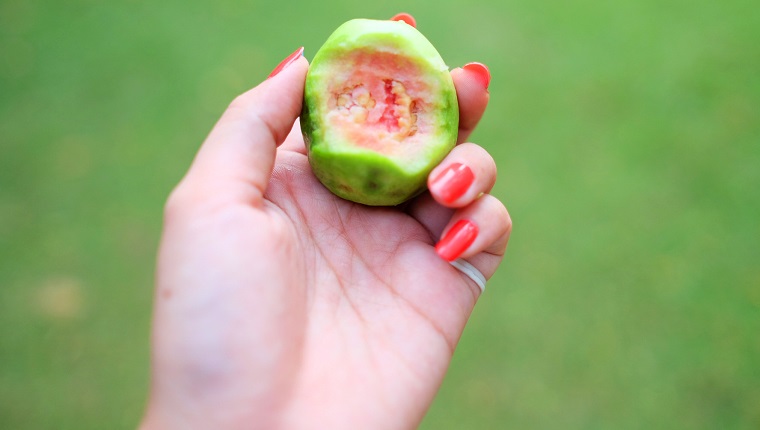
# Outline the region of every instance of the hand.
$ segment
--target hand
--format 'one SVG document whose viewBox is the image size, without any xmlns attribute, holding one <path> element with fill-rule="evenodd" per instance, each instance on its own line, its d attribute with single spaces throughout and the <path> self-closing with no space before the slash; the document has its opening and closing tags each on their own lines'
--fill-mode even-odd
<svg viewBox="0 0 760 430">
<path fill-rule="evenodd" d="M 495 163 L 485 150 L 471 143 L 460 143 L 430 175 L 429 190 L 402 208 L 368 207 L 341 200 L 326 190 L 311 173 L 297 121 L 301 108 L 307 61 L 298 54 L 260 85 L 235 99 L 205 141 L 189 171 L 168 199 L 159 255 L 152 346 L 152 385 L 143 428 L 211 429 L 290 428 L 348 429 L 413 428 L 421 421 L 441 382 L 463 329 L 480 292 L 478 285 L 446 261 L 464 257 L 489 279 L 501 261 L 512 225 L 504 205 L 488 193 L 495 182 Z M 459 97 L 461 116 L 459 142 L 464 142 L 486 109 L 488 76 L 484 66 L 473 64 L 451 71 Z M 465 228 L 452 233 L 455 224 Z"/>
</svg>

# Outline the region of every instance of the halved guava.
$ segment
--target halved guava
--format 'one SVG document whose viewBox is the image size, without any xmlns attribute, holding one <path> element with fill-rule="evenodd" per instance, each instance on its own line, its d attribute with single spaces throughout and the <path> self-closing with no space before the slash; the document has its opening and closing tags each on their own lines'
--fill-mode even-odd
<svg viewBox="0 0 760 430">
<path fill-rule="evenodd" d="M 448 68 L 435 48 L 419 31 L 404 22 L 356 19 L 342 24 L 328 39 L 315 55 L 306 77 L 301 125 L 308 151 L 309 160 L 316 177 L 332 192 L 342 198 L 367 205 L 382 206 L 398 205 L 425 190 L 428 174 L 456 144 L 459 114 L 456 92 Z"/>
</svg>

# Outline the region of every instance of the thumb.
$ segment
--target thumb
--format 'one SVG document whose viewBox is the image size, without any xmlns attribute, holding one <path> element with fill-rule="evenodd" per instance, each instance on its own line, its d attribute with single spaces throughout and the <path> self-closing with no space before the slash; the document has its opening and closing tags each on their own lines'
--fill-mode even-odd
<svg viewBox="0 0 760 430">
<path fill-rule="evenodd" d="M 264 82 L 237 97 L 228 107 L 201 147 L 189 171 L 178 188 L 187 188 L 193 199 L 212 199 L 218 202 L 243 202 L 255 205 L 261 204 L 275 161 L 276 147 L 284 141 L 301 111 L 305 76 L 309 65 L 302 54 L 304 48 L 300 48 L 281 63 Z"/>
</svg>

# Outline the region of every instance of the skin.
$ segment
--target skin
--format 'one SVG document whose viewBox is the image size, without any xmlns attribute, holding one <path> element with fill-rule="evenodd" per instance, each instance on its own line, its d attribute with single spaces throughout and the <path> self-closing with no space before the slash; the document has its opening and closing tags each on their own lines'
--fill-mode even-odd
<svg viewBox="0 0 760 430">
<path fill-rule="evenodd" d="M 477 285 L 436 255 L 434 245 L 448 227 L 464 216 L 481 226 L 477 240 L 461 255 L 490 277 L 502 260 L 512 223 L 502 203 L 488 193 L 495 180 L 495 163 L 485 150 L 469 142 L 457 146 L 429 177 L 454 162 L 466 163 L 475 173 L 475 182 L 461 198 L 447 206 L 438 203 L 434 187 L 401 209 L 368 207 L 341 200 L 325 189 L 311 173 L 297 121 L 308 63 L 301 57 L 276 75 L 234 100 L 207 138 L 187 174 L 168 199 L 158 259 L 152 341 L 152 373 L 150 395 L 141 429 L 414 428 L 421 421 L 440 385 L 456 345 L 479 295 Z M 465 141 L 485 110 L 489 94 L 467 70 L 452 70 L 460 102 L 460 143 Z"/>
</svg>

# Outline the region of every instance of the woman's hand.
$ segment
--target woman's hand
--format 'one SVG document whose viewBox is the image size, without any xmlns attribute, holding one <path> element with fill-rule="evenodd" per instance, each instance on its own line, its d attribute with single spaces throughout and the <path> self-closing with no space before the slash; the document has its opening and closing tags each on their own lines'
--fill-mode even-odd
<svg viewBox="0 0 760 430">
<path fill-rule="evenodd" d="M 421 421 L 439 387 L 466 322 L 481 291 L 475 282 L 446 261 L 465 258 L 488 279 L 502 260 L 512 223 L 502 203 L 489 194 L 496 177 L 495 163 L 486 151 L 473 143 L 464 143 L 484 112 L 488 101 L 488 69 L 476 63 L 452 70 L 460 105 L 460 143 L 430 175 L 429 190 L 402 208 L 365 207 L 335 197 L 319 183 L 310 170 L 297 120 L 301 107 L 307 62 L 297 51 L 263 83 L 234 100 L 205 141 L 187 174 L 168 199 L 158 263 L 153 334 L 151 394 L 142 428 L 185 429 L 315 428 L 328 429 L 413 428 Z"/>
</svg>

